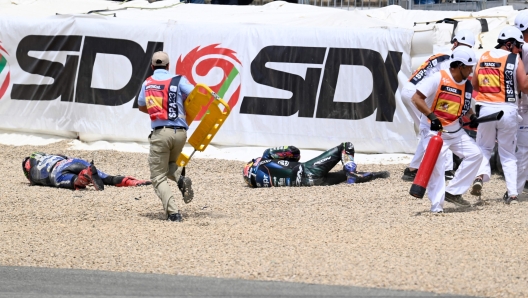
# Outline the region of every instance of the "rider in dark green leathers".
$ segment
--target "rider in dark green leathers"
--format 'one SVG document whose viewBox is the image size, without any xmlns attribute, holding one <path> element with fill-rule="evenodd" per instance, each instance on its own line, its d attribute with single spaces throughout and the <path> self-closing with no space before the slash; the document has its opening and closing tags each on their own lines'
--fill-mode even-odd
<svg viewBox="0 0 528 298">
<path fill-rule="evenodd" d="M 244 179 L 249 186 L 254 187 L 302 186 L 334 185 L 346 181 L 350 184 L 365 182 L 378 178 L 386 178 L 390 176 L 388 172 L 378 172 L 368 173 L 356 171 L 356 165 L 354 161 L 354 145 L 350 142 L 345 142 L 306 162 L 299 162 L 300 158 L 300 150 L 294 146 L 286 146 L 266 149 L 261 157 L 254 159 L 246 164 L 243 171 Z M 330 172 L 340 160 L 343 165 L 343 171 Z"/>
</svg>

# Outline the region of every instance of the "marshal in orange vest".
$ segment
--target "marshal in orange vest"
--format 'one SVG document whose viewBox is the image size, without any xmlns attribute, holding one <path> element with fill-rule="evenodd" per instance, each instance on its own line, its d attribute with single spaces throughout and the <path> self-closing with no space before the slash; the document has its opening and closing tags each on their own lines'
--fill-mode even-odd
<svg viewBox="0 0 528 298">
<path fill-rule="evenodd" d="M 516 102 L 515 89 L 515 70 L 516 54 L 511 53 L 500 58 L 492 58 L 489 51 L 483 54 L 480 59 L 475 71 L 479 84 L 479 90 L 478 95 L 474 98 L 478 102 L 490 102 L 495 103 L 512 102 L 512 103 Z"/>
<path fill-rule="evenodd" d="M 446 70 L 440 70 L 441 78 L 441 82 L 431 107 L 430 108 L 439 119 L 444 127 L 456 121 L 461 116 L 466 114 L 469 110 L 471 104 L 472 88 L 471 82 L 467 80 L 463 88 L 453 80 Z"/>
<path fill-rule="evenodd" d="M 446 60 L 450 59 L 450 55 L 443 54 L 439 53 L 441 54 L 436 54 L 430 57 L 415 70 L 411 76 L 409 80 L 412 84 L 416 85 L 417 84 L 427 76 L 427 70 L 431 69 L 432 68 Z"/>
</svg>

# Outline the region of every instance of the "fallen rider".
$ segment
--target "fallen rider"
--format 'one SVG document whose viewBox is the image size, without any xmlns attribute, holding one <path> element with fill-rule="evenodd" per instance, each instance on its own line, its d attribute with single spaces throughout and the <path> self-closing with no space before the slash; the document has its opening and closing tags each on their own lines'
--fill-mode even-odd
<svg viewBox="0 0 528 298">
<path fill-rule="evenodd" d="M 391 175 L 387 171 L 375 172 L 358 172 L 354 157 L 355 151 L 352 142 L 346 142 L 324 152 L 320 155 L 306 162 L 299 162 L 300 158 L 300 150 L 294 146 L 286 146 L 266 149 L 261 157 L 254 159 L 246 164 L 243 171 L 244 180 L 251 187 L 307 186 L 315 186 L 334 185 L 345 181 L 349 184 L 367 182 L 377 178 L 387 178 Z M 342 171 L 330 172 L 339 161 L 344 165 Z"/>
<path fill-rule="evenodd" d="M 25 175 L 32 185 L 38 185 L 63 188 L 75 190 L 84 189 L 91 184 L 97 190 L 104 190 L 104 185 L 110 185 L 118 187 L 124 187 L 150 185 L 152 182 L 145 180 L 139 180 L 130 176 L 112 176 L 96 169 L 92 161 L 91 163 L 85 160 L 77 158 L 73 158 L 62 155 L 53 155 L 40 152 L 35 152 L 30 156 L 25 158 L 22 163 L 22 168 Z"/>
</svg>

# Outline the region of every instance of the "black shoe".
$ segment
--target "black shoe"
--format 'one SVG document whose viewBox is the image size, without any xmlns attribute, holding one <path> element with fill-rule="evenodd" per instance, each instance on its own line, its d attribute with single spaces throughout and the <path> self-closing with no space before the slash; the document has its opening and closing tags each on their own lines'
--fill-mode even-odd
<svg viewBox="0 0 528 298">
<path fill-rule="evenodd" d="M 167 220 L 172 221 L 181 222 L 183 221 L 182 217 L 180 213 L 174 213 L 169 215 Z"/>
<path fill-rule="evenodd" d="M 503 199 L 504 203 L 509 205 L 512 204 L 518 204 L 518 200 L 517 196 L 508 196 L 508 192 L 506 191 L 503 197 Z"/>
<path fill-rule="evenodd" d="M 94 188 L 99 191 L 102 190 L 104 190 L 104 183 L 103 181 L 98 174 L 97 170 L 93 163 L 93 159 L 90 165 L 89 170 L 89 171 L 91 175 L 90 179 L 91 178 Z"/>
<path fill-rule="evenodd" d="M 192 188 L 192 183 L 191 179 L 185 176 L 180 176 L 180 177 L 177 184 L 182 194 L 184 202 L 187 204 L 191 202 L 193 200 L 193 196 L 194 194 Z"/>
<path fill-rule="evenodd" d="M 454 178 L 455 172 L 452 170 L 447 170 L 449 171 L 445 171 L 445 180 L 452 180 Z"/>
<path fill-rule="evenodd" d="M 406 168 L 402 177 L 402 180 L 409 181 L 413 182 L 415 178 L 418 170 L 411 171 L 409 168 Z"/>
<path fill-rule="evenodd" d="M 476 178 L 473 183 L 470 193 L 472 195 L 477 196 L 481 196 L 481 191 L 483 186 L 483 182 L 481 178 Z"/>
<path fill-rule="evenodd" d="M 449 202 L 461 207 L 467 207 L 471 206 L 471 203 L 463 199 L 461 195 L 454 195 L 447 192 L 445 192 L 445 201 Z"/>
</svg>

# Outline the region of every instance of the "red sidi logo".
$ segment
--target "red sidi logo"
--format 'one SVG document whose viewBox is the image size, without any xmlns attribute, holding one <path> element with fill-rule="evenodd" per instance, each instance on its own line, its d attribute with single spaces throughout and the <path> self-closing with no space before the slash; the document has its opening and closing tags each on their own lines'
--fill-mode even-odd
<svg viewBox="0 0 528 298">
<path fill-rule="evenodd" d="M 236 55 L 236 52 L 227 48 L 218 47 L 220 44 L 213 44 L 202 48 L 196 47 L 184 56 L 180 56 L 176 65 L 176 73 L 186 76 L 192 84 L 203 83 L 207 85 L 221 97 L 232 109 L 239 100 L 241 87 L 241 71 L 242 65 Z M 202 110 L 195 119 L 201 119 L 206 110 Z"/>
<path fill-rule="evenodd" d="M 0 42 L 0 99 L 2 99 L 7 90 L 8 87 L 10 82 L 10 70 L 9 65 L 7 61 L 8 54 L 7 52 Z"/>
</svg>

